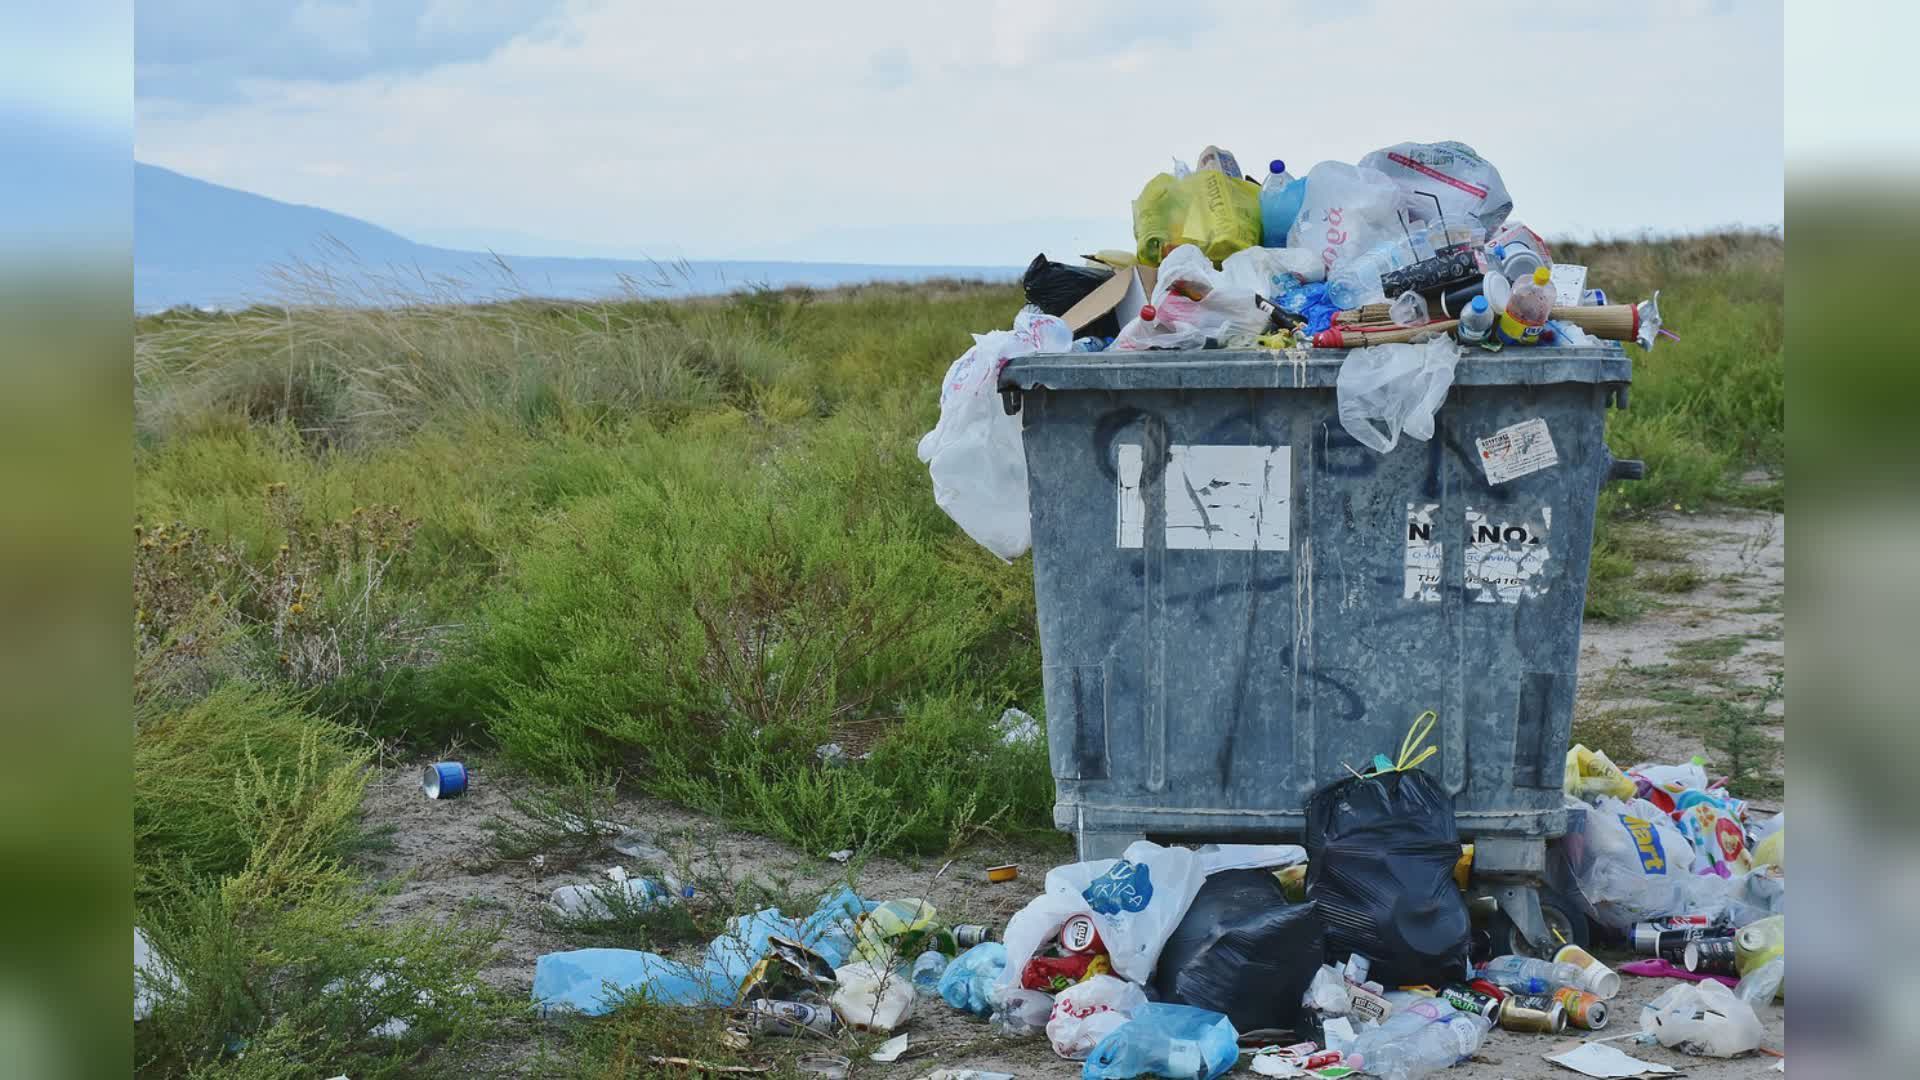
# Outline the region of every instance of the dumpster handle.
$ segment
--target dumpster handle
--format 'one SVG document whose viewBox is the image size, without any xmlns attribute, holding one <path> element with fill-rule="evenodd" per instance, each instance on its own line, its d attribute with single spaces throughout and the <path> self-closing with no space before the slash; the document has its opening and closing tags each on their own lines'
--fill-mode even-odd
<svg viewBox="0 0 1920 1080">
<path fill-rule="evenodd" d="M 1609 482 L 1622 480 L 1637 481 L 1644 478 L 1646 471 L 1645 461 L 1636 459 L 1612 459 L 1606 476 Z"/>
<path fill-rule="evenodd" d="M 1022 401 L 1022 390 L 1017 387 L 1008 387 L 1000 389 L 1004 414 L 1011 416 L 1016 415 L 1021 411 Z"/>
</svg>

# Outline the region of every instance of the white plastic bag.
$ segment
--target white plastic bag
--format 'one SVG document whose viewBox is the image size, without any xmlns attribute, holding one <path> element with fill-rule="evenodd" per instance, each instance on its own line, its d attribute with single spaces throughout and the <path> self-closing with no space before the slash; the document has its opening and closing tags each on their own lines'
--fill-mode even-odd
<svg viewBox="0 0 1920 1080">
<path fill-rule="evenodd" d="M 1304 249 L 1255 247 L 1241 250 L 1227 257 L 1221 265 L 1220 278 L 1223 287 L 1276 298 L 1299 285 L 1324 280 L 1325 266 L 1318 252 Z"/>
<path fill-rule="evenodd" d="M 1413 220 L 1433 221 L 1443 214 L 1451 224 L 1471 217 L 1491 232 L 1505 220 L 1514 205 L 1497 169 L 1464 143 L 1448 141 L 1428 144 L 1406 142 L 1373 152 L 1360 159 L 1359 166 L 1377 170 L 1390 178 L 1403 191 L 1411 195 L 1406 204 Z M 1438 197 L 1438 207 L 1428 194 Z"/>
<path fill-rule="evenodd" d="M 1404 195 L 1392 179 L 1376 169 L 1329 161 L 1316 165 L 1308 175 L 1307 193 L 1300 214 L 1289 233 L 1288 248 L 1315 251 L 1329 272 L 1383 242 L 1401 235 L 1400 216 Z"/>
<path fill-rule="evenodd" d="M 1018 985 L 1024 968 L 1048 936 L 1057 932 L 1069 916 L 1085 912 L 1093 918 L 1116 975 L 1144 985 L 1152 976 L 1162 946 L 1185 915 L 1207 874 L 1206 862 L 1191 849 L 1166 847 L 1144 840 L 1129 845 L 1120 860 L 1099 860 L 1056 867 L 1047 874 L 1044 892 L 1009 920 L 1004 936 L 1008 963 L 1001 980 L 1003 985 Z"/>
<path fill-rule="evenodd" d="M 1432 437 L 1434 430 L 1433 418 L 1451 386 L 1459 352 L 1451 338 L 1441 335 L 1422 345 L 1390 344 L 1349 351 L 1337 379 L 1338 414 L 1344 428 L 1359 442 L 1383 454 L 1392 451 L 1402 433 L 1423 441 Z"/>
<path fill-rule="evenodd" d="M 918 457 L 929 466 L 937 504 L 975 541 L 1008 562 L 1026 551 L 1032 542 L 1021 418 L 1005 414 L 998 391 L 998 377 L 1006 359 L 1038 352 L 1067 352 L 1073 337 L 1064 320 L 1025 308 L 1016 316 L 1013 329 L 975 336 L 975 346 L 951 365 L 942 387 L 940 420 L 918 445 Z"/>
<path fill-rule="evenodd" d="M 1579 890 L 1603 924 L 1622 930 L 1636 922 L 1687 911 L 1695 905 L 1696 878 L 1690 871 L 1694 856 L 1691 846 L 1665 813 L 1641 799 L 1629 803 L 1603 796 L 1592 806 L 1568 799 L 1568 831 L 1561 843 Z M 1724 889 L 1725 882 L 1715 877 L 1710 885 Z"/>
<path fill-rule="evenodd" d="M 1067 1060 L 1082 1061 L 1100 1040 L 1130 1019 L 1134 1010 L 1148 1001 L 1140 986 L 1109 975 L 1096 975 L 1070 987 L 1057 996 L 1045 1030 L 1056 1054 Z"/>
<path fill-rule="evenodd" d="M 1691 1054 L 1727 1058 L 1757 1049 L 1765 1031 L 1753 1008 L 1723 984 L 1711 979 L 1696 983 L 1685 983 L 1671 987 L 1642 1008 L 1640 1023 L 1642 1032 L 1651 1032 L 1661 1044 Z"/>
<path fill-rule="evenodd" d="M 914 1006 L 915 992 L 910 976 L 866 961 L 858 961 L 836 970 L 837 987 L 830 1000 L 831 1005 L 844 1023 L 857 1030 L 888 1034 L 905 1023 Z"/>
<path fill-rule="evenodd" d="M 1151 320 L 1136 317 L 1122 327 L 1111 348 L 1123 350 L 1199 348 L 1211 339 L 1224 344 L 1249 344 L 1266 329 L 1270 316 L 1257 304 L 1253 288 L 1230 286 L 1198 247 L 1183 244 L 1167 254 L 1160 265 L 1150 303 L 1156 314 Z"/>
</svg>

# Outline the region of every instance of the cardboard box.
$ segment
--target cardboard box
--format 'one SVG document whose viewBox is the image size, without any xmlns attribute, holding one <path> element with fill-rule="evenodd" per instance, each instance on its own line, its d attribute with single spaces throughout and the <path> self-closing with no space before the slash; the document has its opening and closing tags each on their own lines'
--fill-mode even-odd
<svg viewBox="0 0 1920 1080">
<path fill-rule="evenodd" d="M 1156 267 L 1137 266 L 1120 270 L 1068 310 L 1062 318 L 1076 335 L 1087 326 L 1109 312 L 1114 312 L 1121 327 L 1133 320 L 1151 295 L 1156 279 Z"/>
</svg>

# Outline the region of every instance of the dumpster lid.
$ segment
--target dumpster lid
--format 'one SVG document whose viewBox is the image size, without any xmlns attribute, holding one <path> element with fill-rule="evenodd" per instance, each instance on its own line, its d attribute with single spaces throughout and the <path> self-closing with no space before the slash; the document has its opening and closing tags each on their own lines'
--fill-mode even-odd
<svg viewBox="0 0 1920 1080">
<path fill-rule="evenodd" d="M 1108 351 L 1097 353 L 1033 354 L 1011 359 L 1001 372 L 999 389 L 1110 390 L 1335 388 L 1346 349 L 1247 350 Z M 1619 344 L 1594 347 L 1513 347 L 1496 354 L 1474 349 L 1462 354 L 1452 382 L 1467 386 L 1542 385 L 1563 383 L 1630 384 L 1633 362 Z"/>
</svg>

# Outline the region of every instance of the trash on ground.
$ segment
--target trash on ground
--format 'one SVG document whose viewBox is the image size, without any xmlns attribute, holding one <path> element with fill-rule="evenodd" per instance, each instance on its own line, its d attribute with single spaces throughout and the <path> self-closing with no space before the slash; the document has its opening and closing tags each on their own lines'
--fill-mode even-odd
<svg viewBox="0 0 1920 1080">
<path fill-rule="evenodd" d="M 1611 1044 L 1588 1042 L 1568 1051 L 1544 1056 L 1546 1060 L 1588 1076 L 1603 1080 L 1675 1073 L 1674 1067 L 1645 1061 L 1632 1057 Z"/>
<path fill-rule="evenodd" d="M 990 993 L 995 999 L 989 1025 L 996 1034 L 1008 1038 L 1027 1038 L 1045 1033 L 1055 1005 L 1054 995 L 1036 990 L 996 986 Z"/>
<path fill-rule="evenodd" d="M 1064 989 L 1055 999 L 1046 1032 L 1054 1050 L 1060 1057 L 1070 1060 L 1083 1060 L 1103 1038 L 1130 1019 L 1136 1010 L 1147 1003 L 1147 997 L 1141 987 L 1111 975 L 1097 975 Z"/>
<path fill-rule="evenodd" d="M 1650 1033 L 1663 1045 L 1690 1054 L 1719 1057 L 1731 1057 L 1757 1049 L 1765 1032 L 1752 1006 L 1736 997 L 1724 984 L 1714 981 L 1672 986 L 1641 1009 L 1640 1024 L 1642 1031 Z"/>
<path fill-rule="evenodd" d="M 1213 1080 L 1233 1067 L 1238 1061 L 1237 1031 L 1223 1014 L 1184 1005 L 1149 1002 L 1135 1009 L 1130 1019 L 1102 1038 L 1088 1054 L 1082 1072 L 1083 1080 L 1124 1080 L 1148 1074 L 1176 1080 Z"/>
<path fill-rule="evenodd" d="M 1001 942 L 987 941 L 971 947 L 946 967 L 939 980 L 938 987 L 941 998 L 950 1006 L 984 1019 L 992 1012 L 992 992 L 1001 983 L 1003 972 L 1007 968 L 1008 947 Z"/>
<path fill-rule="evenodd" d="M 1238 1030 L 1293 1027 L 1300 1013 L 1302 998 L 1324 960 L 1323 927 L 1315 903 L 1289 904 L 1278 880 L 1267 870 L 1240 869 L 1210 875 L 1162 949 L 1152 981 L 1160 1000 L 1188 1004 L 1226 1014 Z"/>
<path fill-rule="evenodd" d="M 992 883 L 1003 883 L 1013 881 L 1019 877 L 1019 866 L 1012 864 L 1004 864 L 997 866 L 991 867 L 986 870 L 987 880 Z"/>
<path fill-rule="evenodd" d="M 433 800 L 457 798 L 466 793 L 468 778 L 465 766 L 461 762 L 445 761 L 427 765 L 422 772 L 422 790 L 426 797 Z"/>
<path fill-rule="evenodd" d="M 828 854 L 827 858 L 834 862 L 843 864 L 851 860 L 854 854 L 853 849 L 841 849 Z"/>
<path fill-rule="evenodd" d="M 890 1063 L 896 1061 L 908 1051 L 911 1037 L 906 1032 L 889 1039 L 883 1043 L 873 1052 L 868 1055 L 870 1060 L 881 1063 Z"/>
<path fill-rule="evenodd" d="M 830 997 L 833 1008 L 844 1024 L 856 1030 L 889 1034 L 904 1024 L 913 1010 L 915 995 L 911 980 L 884 964 L 861 960 L 835 970 L 837 986 Z"/>
<path fill-rule="evenodd" d="M 847 1080 L 852 1062 L 844 1056 L 825 1054 L 803 1055 L 795 1061 L 794 1068 L 799 1072 L 822 1077 L 826 1080 Z"/>
<path fill-rule="evenodd" d="M 166 994 L 179 991 L 183 986 L 170 965 L 152 950 L 144 931 L 135 926 L 133 933 L 134 939 L 134 1021 L 139 1022 L 148 1018 L 157 1002 Z"/>
<path fill-rule="evenodd" d="M 709 1073 L 735 1075 L 762 1074 L 772 1071 L 772 1065 L 728 1065 L 712 1063 L 685 1057 L 673 1057 L 648 1055 L 646 1059 L 649 1063 L 658 1066 L 680 1068 Z M 843 1070 L 838 1076 L 843 1077 L 847 1074 Z"/>
<path fill-rule="evenodd" d="M 1026 745 L 1037 744 L 1042 741 L 1044 732 L 1039 722 L 1029 714 L 1017 708 L 1009 708 L 1004 710 L 996 725 L 1000 735 L 1001 743 L 1008 745 Z"/>
</svg>

